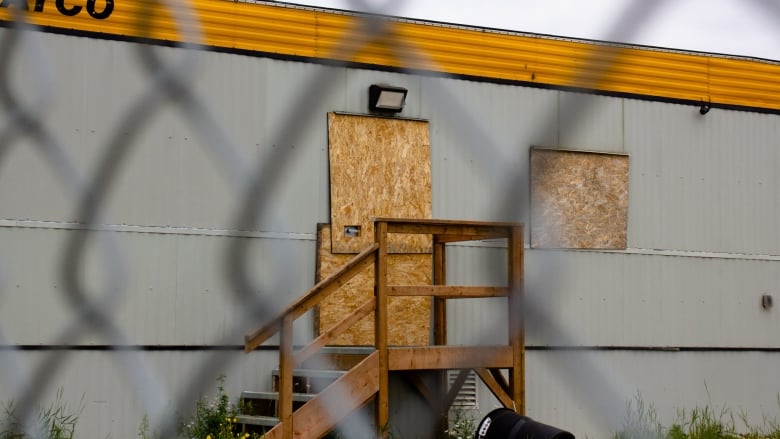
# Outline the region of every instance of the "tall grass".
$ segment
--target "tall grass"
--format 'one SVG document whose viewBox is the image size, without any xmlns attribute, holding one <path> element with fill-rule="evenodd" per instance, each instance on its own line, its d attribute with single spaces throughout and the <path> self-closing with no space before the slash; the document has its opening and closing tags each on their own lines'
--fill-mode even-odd
<svg viewBox="0 0 780 439">
<path fill-rule="evenodd" d="M 622 430 L 614 435 L 611 439 L 780 439 L 780 423 L 774 418 L 770 418 L 764 415 L 762 425 L 756 425 L 749 422 L 747 413 L 741 411 L 736 417 L 732 410 L 725 407 L 717 411 L 708 405 L 687 410 L 683 409 L 678 410 L 675 421 L 667 427 L 661 422 L 653 405 L 644 402 L 640 394 L 628 403 L 627 417 Z M 780 410 L 780 394 L 778 394 L 778 407 Z"/>
<path fill-rule="evenodd" d="M 62 399 L 62 388 L 57 391 L 55 399 L 48 407 L 37 409 L 37 431 L 29 431 L 19 417 L 13 401 L 3 404 L 2 409 L 2 418 L 0 418 L 0 439 L 27 439 L 33 437 L 33 433 L 42 433 L 46 439 L 74 439 L 76 432 L 76 425 L 84 407 L 83 396 L 79 407 L 73 411 Z"/>
</svg>

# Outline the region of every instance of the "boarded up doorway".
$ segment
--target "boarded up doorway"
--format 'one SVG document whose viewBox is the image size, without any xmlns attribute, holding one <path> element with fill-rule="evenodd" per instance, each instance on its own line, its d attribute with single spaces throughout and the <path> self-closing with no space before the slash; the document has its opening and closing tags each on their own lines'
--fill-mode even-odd
<svg viewBox="0 0 780 439">
<path fill-rule="evenodd" d="M 429 126 L 426 121 L 330 113 L 328 119 L 331 219 L 330 227 L 320 228 L 317 261 L 317 280 L 323 279 L 344 262 L 374 242 L 373 217 L 415 218 L 431 218 L 431 169 L 429 135 Z M 403 298 L 390 299 L 389 342 L 395 345 L 428 345 L 430 330 L 430 298 Z M 390 242 L 389 272 L 403 277 L 405 283 L 426 285 L 431 283 L 430 241 L 428 237 L 399 235 Z M 326 330 L 373 295 L 373 274 L 367 271 L 323 302 L 318 309 L 315 327 L 317 333 Z M 373 316 L 369 316 L 338 340 L 337 344 L 352 345 L 373 345 Z"/>
</svg>

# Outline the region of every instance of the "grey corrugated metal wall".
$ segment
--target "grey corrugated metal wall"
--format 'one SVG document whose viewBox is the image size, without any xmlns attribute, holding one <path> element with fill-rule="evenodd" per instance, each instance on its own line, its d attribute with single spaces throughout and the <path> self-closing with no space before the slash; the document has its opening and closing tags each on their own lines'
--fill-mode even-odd
<svg viewBox="0 0 780 439">
<path fill-rule="evenodd" d="M 519 181 L 511 196 L 521 216 L 508 217 L 503 189 L 509 171 L 528 176 L 528 147 L 535 146 L 628 153 L 630 162 L 628 250 L 617 252 L 527 251 L 526 263 L 529 294 L 540 296 L 554 323 L 572 332 L 576 346 L 617 349 L 592 351 L 598 371 L 615 382 L 620 409 L 639 390 L 669 418 L 676 408 L 704 402 L 704 381 L 714 404 L 731 403 L 758 418 L 762 411 L 772 413 L 772 403 L 780 387 L 776 367 L 780 352 L 725 352 L 708 348 L 780 348 L 778 310 L 763 311 L 758 304 L 761 293 L 779 294 L 780 239 L 775 220 L 780 212 L 778 185 L 780 119 L 775 115 L 715 110 L 703 117 L 693 107 L 521 87 L 202 52 L 197 54 L 195 90 L 247 160 L 255 161 L 280 148 L 289 149 L 291 159 L 257 231 L 234 231 L 233 216 L 243 199 L 172 104 L 157 113 L 123 168 L 103 219 L 126 253 L 130 281 L 114 319 L 133 344 L 148 346 L 185 345 L 195 351 L 146 352 L 169 390 L 186 384 L 187 371 L 203 361 L 202 351 L 219 340 L 237 311 L 223 273 L 224 246 L 235 238 L 253 241 L 252 277 L 284 302 L 305 291 L 314 281 L 315 224 L 329 219 L 326 112 L 333 111 L 364 113 L 367 85 L 383 81 L 410 89 L 403 116 L 430 120 L 434 218 L 528 221 L 528 179 Z M 27 140 L 10 149 L 0 168 L 0 256 L 1 266 L 0 327 L 11 344 L 50 345 L 74 315 L 58 290 L 58 263 L 65 238 L 74 230 L 74 201 Z M 91 174 L 102 145 L 114 134 L 123 109 L 143 92 L 146 79 L 134 62 L 135 44 L 39 33 L 49 55 L 57 92 L 44 120 L 86 175 Z M 559 340 L 529 327 L 527 380 L 529 415 L 592 437 L 606 436 L 608 428 L 591 410 L 599 394 L 577 392 L 566 369 L 557 373 L 554 364 L 577 361 L 582 352 L 557 352 Z M 87 398 L 81 431 L 87 437 L 133 437 L 144 411 L 120 376 L 113 376 L 111 354 L 80 349 L 69 354 L 71 365 L 61 374 L 68 399 Z M 501 301 L 451 303 L 450 332 L 454 344 L 504 338 Z M 457 247 L 448 269 L 450 278 L 479 284 L 502 278 L 503 251 L 487 245 Z M 265 387 L 276 356 L 266 351 L 247 356 L 229 350 L 228 390 Z M 274 144 L 274 131 L 289 122 L 304 86 L 328 73 L 339 78 L 295 125 L 300 132 L 296 145 Z M 33 95 L 30 66 L 19 63 L 13 82 L 22 93 Z M 692 352 L 644 351 L 667 346 L 700 349 Z M 34 364 L 37 351 L 14 351 Z M 11 386 L 0 373 L 0 400 Z M 483 388 L 481 409 L 489 410 L 492 402 Z M 177 49 L 161 48 L 171 60 L 182 54 Z M 90 345 L 104 342 L 88 337 L 76 343 Z"/>
</svg>

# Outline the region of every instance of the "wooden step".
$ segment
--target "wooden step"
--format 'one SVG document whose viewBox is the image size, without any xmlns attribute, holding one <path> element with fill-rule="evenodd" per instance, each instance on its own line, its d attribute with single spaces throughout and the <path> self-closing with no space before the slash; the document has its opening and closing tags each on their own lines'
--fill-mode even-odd
<svg viewBox="0 0 780 439">
<path fill-rule="evenodd" d="M 270 416 L 268 417 L 278 416 L 278 404 L 279 392 L 255 391 L 244 391 L 241 395 L 240 404 L 242 414 L 256 416 Z M 292 397 L 294 410 L 298 408 L 311 399 L 316 395 L 311 394 L 297 393 L 293 393 Z"/>
<path fill-rule="evenodd" d="M 250 399 L 275 400 L 279 398 L 279 392 L 256 391 L 243 391 L 241 395 L 241 400 Z M 298 393 L 293 393 L 293 402 L 305 402 L 311 400 L 315 396 L 314 394 Z"/>
<path fill-rule="evenodd" d="M 297 368 L 293 370 L 293 376 L 307 377 L 314 378 L 333 379 L 337 379 L 343 375 L 344 375 L 345 371 L 339 370 L 321 369 L 317 369 Z M 279 369 L 275 369 L 271 372 L 275 376 L 279 376 Z"/>
<path fill-rule="evenodd" d="M 319 369 L 342 370 L 348 370 L 352 368 L 375 350 L 373 346 L 328 346 L 321 349 L 297 367 L 304 369 Z"/>
<path fill-rule="evenodd" d="M 331 430 L 348 415 L 357 409 L 365 405 L 376 393 L 379 387 L 379 357 L 378 352 L 374 351 L 350 371 L 340 376 L 333 385 L 328 387 L 292 414 L 292 436 L 300 438 L 316 438 L 321 437 Z M 283 435 L 281 422 L 266 433 L 265 439 L 281 439 Z M 339 404 L 332 403 L 339 400 Z"/>
<path fill-rule="evenodd" d="M 237 423 L 247 425 L 269 427 L 273 427 L 279 423 L 279 419 L 275 417 L 265 416 L 243 415 L 244 414 L 236 416 Z"/>
<path fill-rule="evenodd" d="M 340 370 L 308 369 L 295 369 L 292 371 L 293 379 L 293 393 L 311 394 L 318 393 L 323 389 L 345 374 L 347 372 Z M 279 391 L 280 371 L 277 369 L 272 370 L 272 391 Z"/>
</svg>

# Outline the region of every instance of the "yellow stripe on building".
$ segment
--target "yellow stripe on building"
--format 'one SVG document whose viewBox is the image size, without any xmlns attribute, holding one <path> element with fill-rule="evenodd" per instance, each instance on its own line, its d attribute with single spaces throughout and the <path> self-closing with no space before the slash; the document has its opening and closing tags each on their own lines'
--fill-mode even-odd
<svg viewBox="0 0 780 439">
<path fill-rule="evenodd" d="M 531 35 L 391 19 L 382 26 L 375 22 L 367 22 L 355 15 L 315 9 L 219 0 L 172 1 L 177 4 L 175 16 L 154 2 L 122 0 L 29 0 L 26 20 L 37 25 L 72 31 L 101 33 L 124 37 L 200 44 L 218 48 L 350 62 L 387 67 L 417 69 L 450 74 L 533 83 L 545 86 L 574 87 L 609 93 L 622 93 L 660 98 L 710 102 L 717 104 L 780 110 L 780 64 L 766 61 L 574 41 Z M 0 21 L 13 21 L 12 0 L 3 0 L 0 10 Z"/>
</svg>

